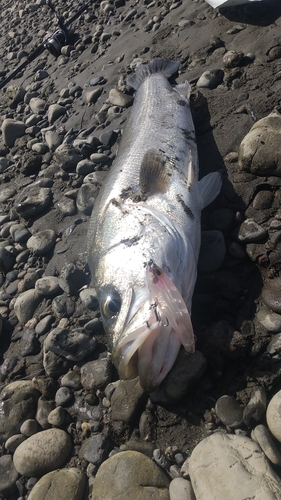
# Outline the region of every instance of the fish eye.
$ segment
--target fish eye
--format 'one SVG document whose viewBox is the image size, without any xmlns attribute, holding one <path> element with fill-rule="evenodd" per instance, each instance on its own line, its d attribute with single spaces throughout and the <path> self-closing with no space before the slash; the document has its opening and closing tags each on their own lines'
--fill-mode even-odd
<svg viewBox="0 0 281 500">
<path fill-rule="evenodd" d="M 119 294 L 116 290 L 111 290 L 113 291 L 108 291 L 101 300 L 100 307 L 101 312 L 102 316 L 106 319 L 110 319 L 116 317 L 119 312 L 121 308 L 121 298 Z"/>
</svg>

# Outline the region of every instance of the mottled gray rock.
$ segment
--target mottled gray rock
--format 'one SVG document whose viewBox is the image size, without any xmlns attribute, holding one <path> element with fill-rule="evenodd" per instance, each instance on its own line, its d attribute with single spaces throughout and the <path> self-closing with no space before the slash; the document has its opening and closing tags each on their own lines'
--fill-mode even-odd
<svg viewBox="0 0 281 500">
<path fill-rule="evenodd" d="M 127 107 L 131 105 L 133 101 L 133 97 L 130 95 L 125 94 L 119 90 L 115 88 L 112 88 L 109 92 L 109 94 L 108 99 L 111 104 L 114 105 L 122 107 Z"/>
<path fill-rule="evenodd" d="M 32 251 L 35 255 L 43 255 L 45 254 L 52 249 L 55 243 L 56 238 L 56 234 L 54 230 L 50 229 L 46 229 L 41 231 L 40 231 L 29 238 L 26 244 L 28 249 Z"/>
<path fill-rule="evenodd" d="M 97 473 L 95 480 L 91 489 L 92 500 L 108 499 L 113 498 L 116 500 L 151 500 L 169 500 L 169 480 L 166 474 L 150 459 L 141 453 L 133 451 L 124 451 L 112 456 L 101 465 Z"/>
<path fill-rule="evenodd" d="M 63 196 L 62 199 L 57 202 L 57 206 L 61 213 L 65 216 L 70 216 L 75 214 L 76 212 L 76 205 L 75 200 L 72 199 L 65 196 Z"/>
<path fill-rule="evenodd" d="M 257 425 L 251 434 L 252 439 L 258 443 L 263 451 L 267 457 L 273 464 L 281 466 L 281 454 L 278 447 L 277 443 L 274 439 L 266 426 L 262 424 Z"/>
<path fill-rule="evenodd" d="M 29 104 L 30 107 L 32 112 L 36 114 L 44 114 L 44 113 L 46 109 L 46 103 L 43 99 L 36 97 L 30 99 Z"/>
<path fill-rule="evenodd" d="M 143 406 L 148 396 L 145 392 L 140 385 L 138 377 L 131 380 L 121 380 L 114 392 L 111 399 L 112 413 L 112 420 L 121 421 L 128 423 L 133 422 L 138 412 Z"/>
<path fill-rule="evenodd" d="M 15 195 L 17 191 L 15 187 L 16 186 L 10 185 L 6 186 L 2 186 L 2 188 L 0 194 L 0 203 L 4 203 Z"/>
<path fill-rule="evenodd" d="M 4 247 L 0 247 L 0 271 L 5 272 L 5 273 L 10 271 L 13 267 L 15 263 L 15 259 L 13 254 Z"/>
<path fill-rule="evenodd" d="M 11 355 L 6 357 L 1 366 L 1 374 L 5 377 L 10 373 L 12 372 L 18 361 L 18 358 L 15 356 Z M 1 329 L 2 327 L 2 316 L 1 318 Z"/>
<path fill-rule="evenodd" d="M 280 390 L 273 396 L 269 403 L 267 408 L 266 415 L 267 424 L 269 428 L 270 431 L 276 439 L 280 442 L 281 442 L 281 390 Z"/>
<path fill-rule="evenodd" d="M 221 231 L 215 230 L 211 230 L 207 231 L 202 231 L 201 236 L 201 244 L 198 265 L 198 267 L 202 273 L 210 273 L 218 270 L 221 266 L 224 260 L 226 252 L 225 242 L 224 237 Z"/>
<path fill-rule="evenodd" d="M 52 194 L 51 189 L 47 188 L 41 188 L 38 186 L 29 186 L 21 191 L 16 200 L 16 205 L 15 205 L 17 213 L 24 218 L 28 219 L 40 213 L 48 207 L 52 199 Z"/>
<path fill-rule="evenodd" d="M 83 156 L 79 154 L 73 146 L 69 144 L 60 144 L 62 145 L 58 146 L 56 150 L 55 149 L 54 157 L 56 161 L 61 168 L 66 171 L 70 170 L 75 169 L 79 161 L 83 160 Z"/>
<path fill-rule="evenodd" d="M 45 140 L 50 151 L 53 152 L 60 146 L 63 140 L 63 136 L 52 130 L 47 130 L 45 133 L 44 138 L 45 136 Z"/>
<path fill-rule="evenodd" d="M 150 398 L 151 396 L 152 401 L 169 404 L 173 403 L 180 400 L 194 385 L 204 374 L 207 366 L 207 362 L 201 351 L 195 351 L 193 354 L 189 355 L 182 349 L 181 349 L 174 365 L 158 389 L 151 393 Z"/>
<path fill-rule="evenodd" d="M 31 289 L 24 292 L 19 295 L 16 300 L 14 306 L 14 311 L 17 317 L 20 324 L 24 326 L 26 322 L 32 318 L 35 311 L 42 298 L 40 297 L 35 289 Z"/>
<path fill-rule="evenodd" d="M 28 477 L 38 477 L 62 466 L 69 456 L 72 446 L 71 440 L 68 434 L 60 429 L 54 428 L 39 432 L 30 437 L 19 446 L 16 450 L 13 458 L 15 468 L 19 473 Z"/>
<path fill-rule="evenodd" d="M 187 480 L 183 478 L 176 478 L 171 481 L 169 488 L 170 500 L 196 500 L 191 483 Z"/>
<path fill-rule="evenodd" d="M 6 91 L 3 97 L 6 101 L 7 105 L 12 109 L 16 109 L 17 105 L 21 102 L 22 102 L 25 96 L 26 92 L 22 87 L 19 87 L 15 85 L 9 85 L 6 89 Z"/>
<path fill-rule="evenodd" d="M 238 403 L 235 398 L 225 395 L 219 398 L 216 403 L 215 407 L 215 411 L 217 416 L 222 423 L 227 426 L 234 429 L 240 427 L 243 423 L 243 409 Z"/>
<path fill-rule="evenodd" d="M 19 121 L 10 118 L 6 118 L 3 122 L 1 127 L 3 139 L 4 144 L 8 147 L 11 148 L 14 144 L 17 138 L 19 138 L 25 135 L 26 126 L 23 122 Z"/>
<path fill-rule="evenodd" d="M 215 433 L 201 441 L 195 448 L 192 453 L 189 461 L 190 471 L 190 476 L 196 499 L 197 500 L 204 500 L 208 499 L 217 500 L 244 500 L 248 498 L 255 500 L 261 500 L 265 499 L 278 500 L 281 494 L 281 480 L 272 468 L 258 444 L 247 437 L 220 433 Z"/>
<path fill-rule="evenodd" d="M 65 329 L 61 328 L 56 328 L 49 333 L 44 342 L 44 348 L 59 356 L 62 356 L 70 361 L 79 362 L 91 353 L 96 348 L 97 342 L 96 338 L 94 337 L 87 331 L 82 328 Z"/>
<path fill-rule="evenodd" d="M 23 333 L 21 338 L 20 347 L 20 351 L 22 356 L 26 356 L 38 354 L 41 350 L 41 346 L 38 340 L 36 335 L 35 330 L 28 328 L 23 331 Z"/>
<path fill-rule="evenodd" d="M 48 120 L 50 124 L 52 124 L 58 119 L 65 114 L 66 114 L 66 108 L 58 104 L 53 104 L 49 106 L 48 111 Z"/>
<path fill-rule="evenodd" d="M 55 397 L 55 401 L 57 406 L 65 406 L 69 404 L 73 397 L 73 395 L 71 391 L 68 387 L 60 387 L 56 393 Z"/>
<path fill-rule="evenodd" d="M 95 185 L 87 182 L 87 183 L 83 184 L 79 190 L 78 193 L 76 201 L 77 207 L 77 208 L 86 215 L 90 215 L 98 194 L 99 190 L 98 186 Z"/>
<path fill-rule="evenodd" d="M 264 286 L 262 294 L 262 297 L 265 304 L 273 311 L 278 314 L 281 314 L 281 296 L 280 292 L 281 288 L 281 277 L 279 277 L 267 281 Z"/>
<path fill-rule="evenodd" d="M 85 306 L 89 309 L 95 312 L 98 308 L 98 302 L 97 293 L 95 289 L 90 287 L 82 290 L 81 291 L 79 295 L 81 300 Z"/>
<path fill-rule="evenodd" d="M 240 241 L 244 243 L 249 243 L 259 241 L 263 239 L 267 234 L 267 231 L 261 226 L 255 222 L 253 218 L 249 218 L 242 222 L 242 223 L 239 230 L 238 237 L 239 241 Z"/>
<path fill-rule="evenodd" d="M 94 153 L 90 155 L 90 160 L 96 164 L 100 164 L 105 165 L 111 163 L 111 161 L 110 157 L 103 153 Z"/>
<path fill-rule="evenodd" d="M 259 310 L 256 315 L 257 320 L 261 323 L 268 332 L 273 333 L 277 333 L 281 332 L 281 315 L 275 313 L 271 310 L 266 307 L 267 306 L 262 306 Z"/>
<path fill-rule="evenodd" d="M 29 437 L 34 434 L 38 431 L 38 424 L 36 420 L 34 419 L 26 419 L 28 420 L 24 421 L 20 428 L 20 431 L 23 436 L 28 437 Z"/>
<path fill-rule="evenodd" d="M 76 468 L 69 468 L 50 472 L 42 477 L 35 485 L 29 495 L 28 500 L 83 500 L 86 483 L 86 476 L 82 471 Z"/>
<path fill-rule="evenodd" d="M 71 263 L 66 263 L 62 269 L 60 275 L 60 280 L 59 282 L 62 289 L 67 293 L 72 295 L 76 293 L 81 288 L 89 282 L 89 279 L 83 270 L 77 267 Z"/>
<path fill-rule="evenodd" d="M 64 318 L 68 318 L 74 313 L 75 309 L 75 301 L 73 297 L 69 297 L 65 294 L 57 296 L 53 299 L 52 304 L 52 309 L 55 316 L 59 319 Z"/>
<path fill-rule="evenodd" d="M 94 171 L 96 167 L 96 164 L 87 159 L 83 159 L 85 160 L 82 160 L 77 164 L 76 169 L 77 174 L 80 175 L 85 176 Z"/>
<path fill-rule="evenodd" d="M 109 447 L 109 443 L 101 433 L 98 433 L 92 437 L 88 440 L 86 448 L 84 452 L 83 458 L 89 462 L 93 464 L 98 465 L 103 461 L 107 453 Z"/>
<path fill-rule="evenodd" d="M 103 90 L 103 87 L 101 87 L 91 90 L 90 89 L 86 91 L 83 95 L 83 99 L 86 104 L 92 104 L 96 103 L 101 94 Z"/>
<path fill-rule="evenodd" d="M 36 281 L 35 285 L 35 289 L 37 293 L 41 295 L 46 297 L 49 296 L 54 296 L 59 294 L 63 292 L 59 284 L 59 278 L 54 276 L 46 276 L 41 278 L 40 278 Z"/>
<path fill-rule="evenodd" d="M 48 421 L 48 417 L 50 413 L 54 408 L 55 406 L 54 402 L 48 399 L 47 400 L 45 396 L 41 396 L 38 401 L 38 405 L 36 415 L 36 420 L 39 424 L 44 430 L 45 430 L 51 427 Z"/>
<path fill-rule="evenodd" d="M 16 482 L 19 476 L 19 475 L 14 466 L 13 461 L 11 455 L 4 455 L 0 457 L 0 475 L 1 479 L 0 486 L 0 494 L 6 496 L 15 493 L 17 490 Z"/>
<path fill-rule="evenodd" d="M 13 436 L 9 437 L 5 443 L 5 447 L 8 452 L 14 453 L 14 452 L 19 445 L 27 438 L 21 434 L 14 434 Z"/>
<path fill-rule="evenodd" d="M 223 59 L 223 63 L 225 68 L 233 68 L 239 66 L 244 56 L 244 53 L 240 51 L 228 51 L 224 54 Z"/>
<path fill-rule="evenodd" d="M 281 176 L 281 153 L 280 149 L 281 139 L 281 116 L 276 110 L 269 115 L 256 122 L 240 144 L 238 161 L 240 169 L 250 172 L 255 175 L 267 176 L 272 175 Z"/>
<path fill-rule="evenodd" d="M 104 358 L 96 360 L 87 362 L 81 368 L 81 382 L 83 386 L 86 390 L 90 390 L 94 392 L 98 389 L 104 389 L 107 384 L 111 382 L 112 372 L 112 366 L 111 362 L 109 358 Z"/>
<path fill-rule="evenodd" d="M 273 336 L 270 342 L 267 347 L 267 352 L 272 355 L 278 355 L 281 351 L 281 335 L 280 333 L 278 334 Z"/>
<path fill-rule="evenodd" d="M 51 315 L 49 314 L 47 315 L 39 321 L 35 327 L 35 331 L 39 336 L 44 334 L 48 332 L 51 327 L 51 326 L 54 321 L 54 317 Z"/>
<path fill-rule="evenodd" d="M 8 385 L 1 391 L 0 398 L 0 405 L 1 409 L 0 416 L 0 443 L 4 442 L 11 436 L 18 433 L 23 422 L 27 419 L 35 416 L 37 401 L 41 393 L 35 388 L 33 386 L 31 381 L 17 381 Z"/>
<path fill-rule="evenodd" d="M 214 89 L 223 82 L 224 72 L 220 69 L 213 69 L 211 70 L 205 71 L 200 77 L 197 82 L 197 87 L 204 87 L 212 89 Z"/>
<path fill-rule="evenodd" d="M 66 416 L 65 411 L 61 406 L 58 406 L 58 407 L 51 411 L 48 416 L 48 423 L 52 425 L 53 426 L 58 427 L 62 425 L 63 425 Z"/>
<path fill-rule="evenodd" d="M 259 422 L 264 414 L 266 409 L 267 400 L 265 388 L 261 387 L 255 387 L 252 391 L 249 401 L 245 408 L 243 413 L 243 417 L 245 424 L 249 426 L 252 420 Z"/>
<path fill-rule="evenodd" d="M 81 382 L 81 378 L 80 374 L 73 370 L 70 371 L 62 377 L 61 382 L 61 386 L 69 387 L 70 389 L 74 390 L 78 390 L 82 388 Z"/>
</svg>

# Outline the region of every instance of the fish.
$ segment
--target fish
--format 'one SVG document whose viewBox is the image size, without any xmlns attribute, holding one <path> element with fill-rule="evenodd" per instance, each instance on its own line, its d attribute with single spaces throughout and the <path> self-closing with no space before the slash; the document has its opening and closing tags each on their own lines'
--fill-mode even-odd
<svg viewBox="0 0 281 500">
<path fill-rule="evenodd" d="M 126 82 L 136 91 L 133 105 L 126 121 L 117 154 L 95 203 L 90 220 L 88 234 L 88 243 L 89 266 L 99 302 L 101 318 L 112 354 L 112 359 L 122 379 L 138 377 L 143 388 L 151 393 L 159 386 L 174 365 L 181 346 L 188 352 L 186 363 L 195 350 L 195 338 L 191 318 L 192 297 L 197 276 L 197 266 L 201 235 L 201 210 L 217 197 L 221 189 L 221 176 L 219 172 L 211 172 L 200 180 L 196 136 L 190 106 L 190 96 L 191 88 L 189 82 L 172 86 L 168 79 L 178 72 L 180 62 L 161 58 L 156 58 L 146 64 L 140 64 Z"/>
</svg>

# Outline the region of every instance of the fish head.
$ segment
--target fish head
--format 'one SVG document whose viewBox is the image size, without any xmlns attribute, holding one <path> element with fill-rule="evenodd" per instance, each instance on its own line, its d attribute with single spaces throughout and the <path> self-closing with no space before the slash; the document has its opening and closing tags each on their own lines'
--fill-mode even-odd
<svg viewBox="0 0 281 500">
<path fill-rule="evenodd" d="M 135 271 L 129 282 L 134 286 L 128 286 L 128 280 L 124 279 L 126 273 L 121 274 L 113 279 L 110 284 L 105 284 L 99 291 L 100 308 L 103 324 L 111 343 L 112 359 L 119 372 L 120 377 L 124 379 L 133 378 L 139 375 L 142 387 L 150 392 L 157 388 L 171 369 L 182 344 L 187 352 L 194 352 L 194 336 L 190 316 L 185 303 L 174 283 L 160 267 L 151 261 Z"/>
</svg>

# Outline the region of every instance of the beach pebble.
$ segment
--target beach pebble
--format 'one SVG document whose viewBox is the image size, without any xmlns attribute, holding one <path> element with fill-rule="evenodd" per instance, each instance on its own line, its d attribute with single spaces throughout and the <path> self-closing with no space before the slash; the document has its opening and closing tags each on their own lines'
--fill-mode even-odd
<svg viewBox="0 0 281 500">
<path fill-rule="evenodd" d="M 86 183 L 81 186 L 81 187 L 78 192 L 76 203 L 78 210 L 79 210 L 86 215 L 90 215 L 98 194 L 99 188 L 95 185 L 90 183 Z"/>
<path fill-rule="evenodd" d="M 60 212 L 65 216 L 71 216 L 75 214 L 77 210 L 76 209 L 76 205 L 75 200 L 72 199 L 68 197 L 64 196 L 62 199 L 57 202 L 57 206 Z"/>
<path fill-rule="evenodd" d="M 16 200 L 16 205 L 15 205 L 17 213 L 23 218 L 28 219 L 40 213 L 48 207 L 50 203 L 52 198 L 52 194 L 51 189 L 47 188 L 41 188 L 38 186 L 29 186 L 29 187 L 20 192 Z"/>
<path fill-rule="evenodd" d="M 16 109 L 17 105 L 21 102 L 22 102 L 24 98 L 26 93 L 25 89 L 16 85 L 10 85 L 6 87 L 6 91 L 3 97 L 5 98 L 7 106 L 8 106 L 12 109 Z"/>
<path fill-rule="evenodd" d="M 130 380 L 121 380 L 113 393 L 111 398 L 112 416 L 112 420 L 118 421 L 122 421 L 126 423 L 133 422 L 138 412 L 143 406 L 148 396 L 145 392 L 140 385 L 138 377 Z M 126 401 L 126 404 L 123 402 Z"/>
<path fill-rule="evenodd" d="M 76 167 L 76 171 L 78 175 L 86 176 L 87 175 L 92 172 L 93 172 L 96 167 L 96 165 L 95 163 L 90 161 L 90 160 L 85 159 L 78 162 L 78 163 Z"/>
<path fill-rule="evenodd" d="M 71 389 L 75 391 L 76 390 L 78 390 L 82 388 L 81 379 L 81 375 L 75 371 L 72 370 L 70 371 L 62 377 L 61 382 L 61 386 L 69 387 Z"/>
<path fill-rule="evenodd" d="M 281 351 L 281 335 L 280 333 L 276 335 L 275 335 L 272 337 L 270 342 L 267 347 L 267 353 L 268 353 L 273 356 L 279 355 L 279 354 Z"/>
<path fill-rule="evenodd" d="M 84 270 L 77 267 L 72 263 L 68 263 L 63 266 L 60 275 L 60 280 L 59 282 L 61 287 L 66 293 L 70 294 L 74 294 L 85 285 L 86 285 L 89 280 L 84 271 Z"/>
<path fill-rule="evenodd" d="M 17 487 L 16 482 L 19 476 L 17 471 L 14 466 L 12 456 L 10 455 L 4 455 L 0 457 L 0 475 L 1 479 L 0 486 L 0 495 L 5 497 L 17 492 Z"/>
<path fill-rule="evenodd" d="M 114 500 L 122 500 L 131 498 L 135 500 L 170 500 L 169 495 L 169 480 L 166 474 L 150 459 L 141 453 L 134 451 L 124 451 L 112 456 L 101 465 L 97 473 L 91 490 L 92 500 L 96 500 L 110 498 L 114 498 Z"/>
<path fill-rule="evenodd" d="M 255 422 L 259 422 L 265 413 L 266 409 L 267 401 L 266 390 L 262 387 L 255 387 L 252 391 L 249 401 L 244 410 L 243 415 L 243 420 L 248 427 L 254 419 Z"/>
<path fill-rule="evenodd" d="M 0 416 L 0 443 L 4 442 L 11 436 L 19 433 L 22 423 L 27 419 L 34 418 L 36 411 L 37 403 L 40 393 L 36 388 L 34 388 L 31 381 L 16 381 L 9 384 L 1 390 L 0 399 L 0 405 L 1 409 Z"/>
<path fill-rule="evenodd" d="M 45 140 L 48 147 L 50 151 L 54 152 L 62 142 L 63 140 L 63 136 L 58 134 L 56 131 L 51 130 L 47 130 L 44 135 Z"/>
<path fill-rule="evenodd" d="M 66 113 L 66 108 L 58 104 L 53 104 L 49 106 L 48 111 L 48 120 L 50 124 L 53 124 L 55 121 Z"/>
<path fill-rule="evenodd" d="M 95 312 L 98 308 L 98 301 L 96 289 L 88 287 L 90 288 L 82 289 L 79 295 L 79 296 L 83 304 L 89 309 Z"/>
<path fill-rule="evenodd" d="M 44 348 L 48 351 L 50 351 L 58 356 L 62 356 L 70 361 L 79 362 L 91 353 L 96 348 L 97 342 L 96 338 L 91 335 L 90 332 L 86 331 L 82 328 L 65 329 L 57 327 L 49 333 L 44 342 Z"/>
<path fill-rule="evenodd" d="M 265 306 L 262 306 L 259 310 L 256 315 L 257 320 L 262 324 L 267 331 L 273 333 L 277 333 L 281 332 L 281 315 L 273 312 Z"/>
<path fill-rule="evenodd" d="M 79 161 L 83 160 L 83 156 L 79 154 L 73 146 L 69 144 L 60 144 L 55 151 L 54 156 L 55 159 L 58 164 L 63 170 L 67 171 L 75 169 Z"/>
<path fill-rule="evenodd" d="M 198 265 L 200 272 L 205 273 L 210 273 L 218 270 L 221 266 L 224 260 L 226 252 L 225 242 L 224 237 L 221 231 L 215 230 L 211 230 L 207 231 L 201 231 L 201 244 Z"/>
<path fill-rule="evenodd" d="M 204 88 L 214 89 L 223 82 L 224 72 L 220 69 L 214 69 L 206 71 L 200 76 L 200 77 L 197 82 L 197 84 L 196 84 L 198 88 Z"/>
<path fill-rule="evenodd" d="M 245 136 L 240 145 L 239 150 L 238 162 L 240 169 L 251 173 L 255 175 L 268 176 L 268 175 L 281 176 L 281 158 L 279 153 L 280 149 L 281 135 L 281 115 L 276 110 L 269 115 L 256 122 L 252 127 L 248 134 Z"/>
<path fill-rule="evenodd" d="M 169 486 L 169 488 L 170 500 L 196 500 L 191 483 L 187 480 L 179 477 L 172 480 Z"/>
<path fill-rule="evenodd" d="M 272 468 L 258 444 L 247 437 L 220 433 L 215 433 L 201 441 L 195 448 L 192 453 L 189 461 L 190 467 L 190 476 L 196 499 L 197 500 L 215 499 L 234 500 L 243 500 L 247 498 L 279 500 L 281 493 L 281 480 Z M 223 476 L 224 480 L 220 480 Z"/>
<path fill-rule="evenodd" d="M 119 90 L 115 88 L 114 88 L 110 90 L 108 98 L 110 103 L 114 105 L 122 107 L 126 107 L 125 108 L 131 105 L 133 101 L 133 97 L 131 95 L 125 94 Z"/>
<path fill-rule="evenodd" d="M 207 366 L 207 362 L 201 351 L 195 351 L 193 354 L 189 355 L 183 350 L 180 351 L 174 365 L 158 389 L 152 392 L 150 396 L 152 401 L 155 402 L 170 404 L 180 400 L 196 383 L 204 374 Z"/>
<path fill-rule="evenodd" d="M 223 63 L 225 68 L 233 68 L 239 66 L 244 56 L 244 53 L 240 51 L 228 51 L 224 54 L 223 59 Z"/>
<path fill-rule="evenodd" d="M 267 281 L 264 286 L 262 293 L 262 297 L 264 302 L 266 306 L 279 315 L 280 313 L 281 315 L 281 297 L 280 293 L 281 287 L 281 277 L 277 277 Z"/>
<path fill-rule="evenodd" d="M 36 334 L 40 336 L 48 332 L 51 326 L 54 321 L 54 317 L 51 315 L 49 314 L 47 315 L 39 321 L 35 327 L 35 330 Z"/>
<path fill-rule="evenodd" d="M 253 218 L 249 218 L 242 222 L 242 223 L 239 230 L 238 237 L 239 241 L 243 242 L 244 243 L 250 243 L 262 240 L 267 234 L 267 231 L 261 226 L 255 222 Z"/>
<path fill-rule="evenodd" d="M 29 104 L 30 107 L 32 112 L 36 114 L 44 114 L 44 113 L 46 109 L 46 103 L 43 99 L 36 97 L 30 99 Z"/>
<path fill-rule="evenodd" d="M 19 446 L 16 450 L 13 458 L 15 468 L 19 473 L 28 477 L 38 477 L 62 466 L 69 456 L 72 446 L 71 440 L 68 434 L 64 430 L 54 428 L 39 432 L 30 437 Z"/>
<path fill-rule="evenodd" d="M 17 191 L 15 187 L 16 186 L 9 185 L 5 187 L 3 186 L 0 193 L 0 203 L 4 203 L 15 195 Z"/>
<path fill-rule="evenodd" d="M 252 439 L 258 443 L 265 454 L 270 461 L 275 465 L 281 465 L 281 454 L 278 446 L 276 442 L 265 425 L 261 424 L 257 426 L 254 429 L 251 434 Z"/>
<path fill-rule="evenodd" d="M 217 416 L 222 423 L 228 427 L 232 428 L 236 428 L 240 427 L 243 423 L 243 409 L 238 403 L 235 398 L 225 395 L 220 397 L 217 401 L 215 405 L 215 411 Z"/>
<path fill-rule="evenodd" d="M 35 330 L 31 329 L 32 328 L 28 328 L 23 331 L 23 333 L 21 338 L 20 347 L 20 351 L 22 356 L 26 356 L 38 354 L 40 352 L 41 346 L 37 339 L 36 335 Z"/>
<path fill-rule="evenodd" d="M 8 118 L 3 121 L 3 122 L 1 127 L 3 139 L 4 144 L 9 148 L 10 148 L 15 145 L 14 144 L 17 138 L 19 138 L 25 135 L 26 126 L 23 122 L 9 118 Z"/>
<path fill-rule="evenodd" d="M 14 434 L 14 435 L 7 439 L 7 440 L 5 443 L 5 447 L 8 452 L 14 453 L 17 447 L 24 441 L 25 441 L 26 437 L 21 434 Z"/>
<path fill-rule="evenodd" d="M 55 243 L 56 238 L 56 234 L 54 230 L 50 229 L 46 229 L 42 231 L 40 231 L 29 238 L 26 244 L 28 249 L 32 251 L 37 256 L 46 254 L 46 253 L 52 249 Z"/>
<path fill-rule="evenodd" d="M 63 406 L 57 406 L 57 408 L 56 408 L 50 412 L 47 418 L 49 424 L 50 424 L 56 427 L 60 427 L 64 423 L 65 419 L 66 416 L 65 411 L 62 407 Z"/>
<path fill-rule="evenodd" d="M 75 309 L 75 299 L 72 297 L 70 297 L 65 294 L 57 296 L 53 299 L 52 304 L 52 310 L 54 314 L 54 316 L 58 319 L 64 318 L 68 318 L 74 313 Z"/>
<path fill-rule="evenodd" d="M 109 447 L 109 443 L 101 433 L 97 433 L 87 441 L 87 445 L 83 455 L 84 459 L 93 464 L 98 465 L 103 461 L 107 453 Z"/>
<path fill-rule="evenodd" d="M 57 406 L 65 406 L 69 404 L 73 397 L 73 395 L 71 391 L 68 387 L 60 387 L 57 391 L 55 395 L 55 401 Z"/>
<path fill-rule="evenodd" d="M 23 325 L 29 320 L 33 317 L 33 314 L 41 300 L 41 298 L 35 290 L 36 289 L 30 289 L 18 295 L 18 296 L 14 304 L 14 311 L 17 317 L 20 324 Z"/>
<path fill-rule="evenodd" d="M 41 396 L 38 401 L 38 403 L 36 415 L 36 420 L 39 424 L 44 430 L 49 429 L 51 425 L 50 425 L 48 421 L 48 417 L 50 413 L 54 408 L 55 406 L 54 402 L 45 398 L 45 396 Z"/>
<path fill-rule="evenodd" d="M 5 248 L 4 247 L 0 247 L 0 270 L 6 272 L 8 272 L 12 270 L 15 263 L 15 259 L 12 253 Z"/>
<path fill-rule="evenodd" d="M 281 390 L 280 390 L 273 396 L 268 405 L 266 413 L 266 420 L 270 431 L 276 439 L 280 442 L 281 442 Z"/>
<path fill-rule="evenodd" d="M 83 500 L 86 483 L 86 476 L 79 468 L 71 468 L 63 469 L 50 472 L 39 479 L 31 491 L 28 497 L 29 500 L 66 500 Z"/>
<path fill-rule="evenodd" d="M 39 295 L 48 296 L 53 296 L 62 293 L 62 290 L 59 284 L 59 278 L 54 276 L 47 276 L 38 279 L 35 284 L 35 289 L 38 293 Z M 40 233 L 38 233 L 39 237 Z"/>
<path fill-rule="evenodd" d="M 102 358 L 97 360 L 86 362 L 81 368 L 81 381 L 82 385 L 86 390 L 95 392 L 98 389 L 104 389 L 107 384 L 111 382 L 112 373 L 112 366 L 111 362 L 109 358 Z"/>
<path fill-rule="evenodd" d="M 34 419 L 26 419 L 28 420 L 24 421 L 20 428 L 20 431 L 23 436 L 28 437 L 29 437 L 34 434 L 38 431 L 38 424 L 36 420 Z"/>
<path fill-rule="evenodd" d="M 83 99 L 86 104 L 92 104 L 96 103 L 98 99 L 102 93 L 103 89 L 104 88 L 100 87 L 93 90 L 87 90 L 83 95 Z"/>
</svg>

